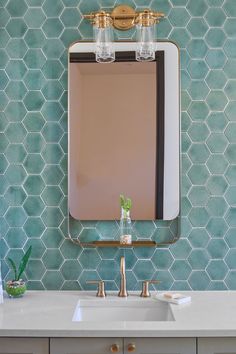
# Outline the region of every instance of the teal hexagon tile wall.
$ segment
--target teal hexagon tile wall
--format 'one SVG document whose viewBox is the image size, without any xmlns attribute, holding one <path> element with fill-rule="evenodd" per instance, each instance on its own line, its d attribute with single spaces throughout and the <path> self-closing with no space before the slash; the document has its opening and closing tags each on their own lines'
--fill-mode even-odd
<svg viewBox="0 0 236 354">
<path fill-rule="evenodd" d="M 157 28 L 157 38 L 174 40 L 179 44 L 181 57 L 182 109 L 182 196 L 181 239 L 174 245 L 157 249 L 82 249 L 66 240 L 67 231 L 67 48 L 72 41 L 92 38 L 92 27 L 81 17 L 84 13 L 96 10 L 102 7 L 110 9 L 115 5 L 128 2 L 117 0 L 54 0 L 6 0 L 0 4 L 0 220 L 2 272 L 4 280 L 10 276 L 7 260 L 9 255 L 18 259 L 29 245 L 33 245 L 32 257 L 25 275 L 30 289 L 94 289 L 86 284 L 86 279 L 106 279 L 109 289 L 117 289 L 119 285 L 119 258 L 125 254 L 127 261 L 127 276 L 129 289 L 140 289 L 141 280 L 152 277 L 161 280 L 160 289 L 187 290 L 210 290 L 236 289 L 236 145 L 236 8 L 234 0 L 211 1 L 203 0 L 191 0 L 179 1 L 173 0 L 127 1 L 138 10 L 146 5 L 166 13 L 166 17 Z M 92 238 L 118 236 L 118 224 L 114 222 L 91 222 L 72 224 L 72 234 Z M 137 234 L 159 240 L 175 234 L 176 224 L 149 222 L 135 222 L 134 229 Z M 125 38 L 130 38 L 135 34 L 133 30 L 126 32 Z M 124 33 L 115 32 L 116 39 L 124 38 Z"/>
</svg>

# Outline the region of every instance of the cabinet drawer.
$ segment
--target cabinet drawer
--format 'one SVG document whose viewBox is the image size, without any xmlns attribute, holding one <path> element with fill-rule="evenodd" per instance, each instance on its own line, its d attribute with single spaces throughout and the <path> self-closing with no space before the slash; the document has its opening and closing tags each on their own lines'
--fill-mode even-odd
<svg viewBox="0 0 236 354">
<path fill-rule="evenodd" d="M 198 338 L 198 354 L 236 354 L 236 338 L 219 337 L 217 338 Z"/>
<path fill-rule="evenodd" d="M 47 338 L 0 338 L 0 354 L 49 354 L 49 339 Z"/>
<path fill-rule="evenodd" d="M 128 338 L 124 340 L 124 354 L 132 353 L 137 354 L 196 354 L 196 338 Z"/>
<path fill-rule="evenodd" d="M 119 338 L 51 338 L 50 343 L 50 354 L 107 354 L 111 354 L 114 349 L 116 350 L 112 353 L 123 354 L 123 339 Z M 112 347 L 115 343 L 116 347 Z"/>
</svg>

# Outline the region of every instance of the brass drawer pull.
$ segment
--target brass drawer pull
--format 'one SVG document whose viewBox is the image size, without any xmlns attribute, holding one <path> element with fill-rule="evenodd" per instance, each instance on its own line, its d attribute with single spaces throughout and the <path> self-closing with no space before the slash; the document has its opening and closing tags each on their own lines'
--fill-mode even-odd
<svg viewBox="0 0 236 354">
<path fill-rule="evenodd" d="M 130 343 L 129 345 L 128 343 L 128 352 L 131 352 L 129 353 L 134 352 L 135 352 L 136 348 L 135 344 L 134 343 Z"/>
<path fill-rule="evenodd" d="M 119 345 L 117 344 L 112 344 L 110 348 L 110 350 L 112 353 L 116 353 L 120 351 Z"/>
</svg>

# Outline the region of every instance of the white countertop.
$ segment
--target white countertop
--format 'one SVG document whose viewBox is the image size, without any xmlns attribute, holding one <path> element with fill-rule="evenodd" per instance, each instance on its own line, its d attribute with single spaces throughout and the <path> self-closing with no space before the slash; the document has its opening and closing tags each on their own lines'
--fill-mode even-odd
<svg viewBox="0 0 236 354">
<path fill-rule="evenodd" d="M 236 291 L 206 292 L 182 292 L 192 296 L 192 303 L 183 305 L 176 305 L 172 304 L 171 308 L 175 321 L 139 322 L 103 322 L 101 318 L 101 323 L 95 322 L 73 322 L 72 320 L 75 309 L 79 299 L 93 300 L 98 298 L 95 297 L 95 292 L 65 291 L 27 291 L 24 297 L 16 299 L 4 298 L 4 303 L 0 305 L 0 337 L 70 337 L 179 337 L 236 336 Z M 132 293 L 128 299 L 121 299 L 121 301 L 128 301 L 135 297 L 139 298 L 141 303 L 147 300 L 138 297 L 138 294 Z M 108 294 L 108 298 L 99 300 L 105 301 L 117 294 Z"/>
</svg>

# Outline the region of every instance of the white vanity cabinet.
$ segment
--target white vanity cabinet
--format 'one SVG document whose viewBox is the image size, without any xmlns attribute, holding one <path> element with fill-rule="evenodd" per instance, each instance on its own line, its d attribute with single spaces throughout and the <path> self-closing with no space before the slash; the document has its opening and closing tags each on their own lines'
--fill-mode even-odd
<svg viewBox="0 0 236 354">
<path fill-rule="evenodd" d="M 211 338 L 129 338 L 20 338 L 2 337 L 0 340 L 0 354 L 109 354 L 113 353 L 122 354 L 202 354 L 236 354 L 236 338 L 213 337 Z"/>
<path fill-rule="evenodd" d="M 196 354 L 196 338 L 124 338 L 126 339 L 118 338 L 83 338 L 79 339 L 73 338 L 57 338 L 51 339 L 50 348 L 50 354 L 106 354 L 115 353 L 126 354 L 130 353 L 139 354 Z"/>
<path fill-rule="evenodd" d="M 0 354 L 49 354 L 49 339 L 47 338 L 8 338 L 4 337 L 6 338 L 0 338 Z"/>
<path fill-rule="evenodd" d="M 230 338 L 219 337 L 215 338 L 198 338 L 198 354 L 236 354 L 236 338 Z"/>
</svg>

